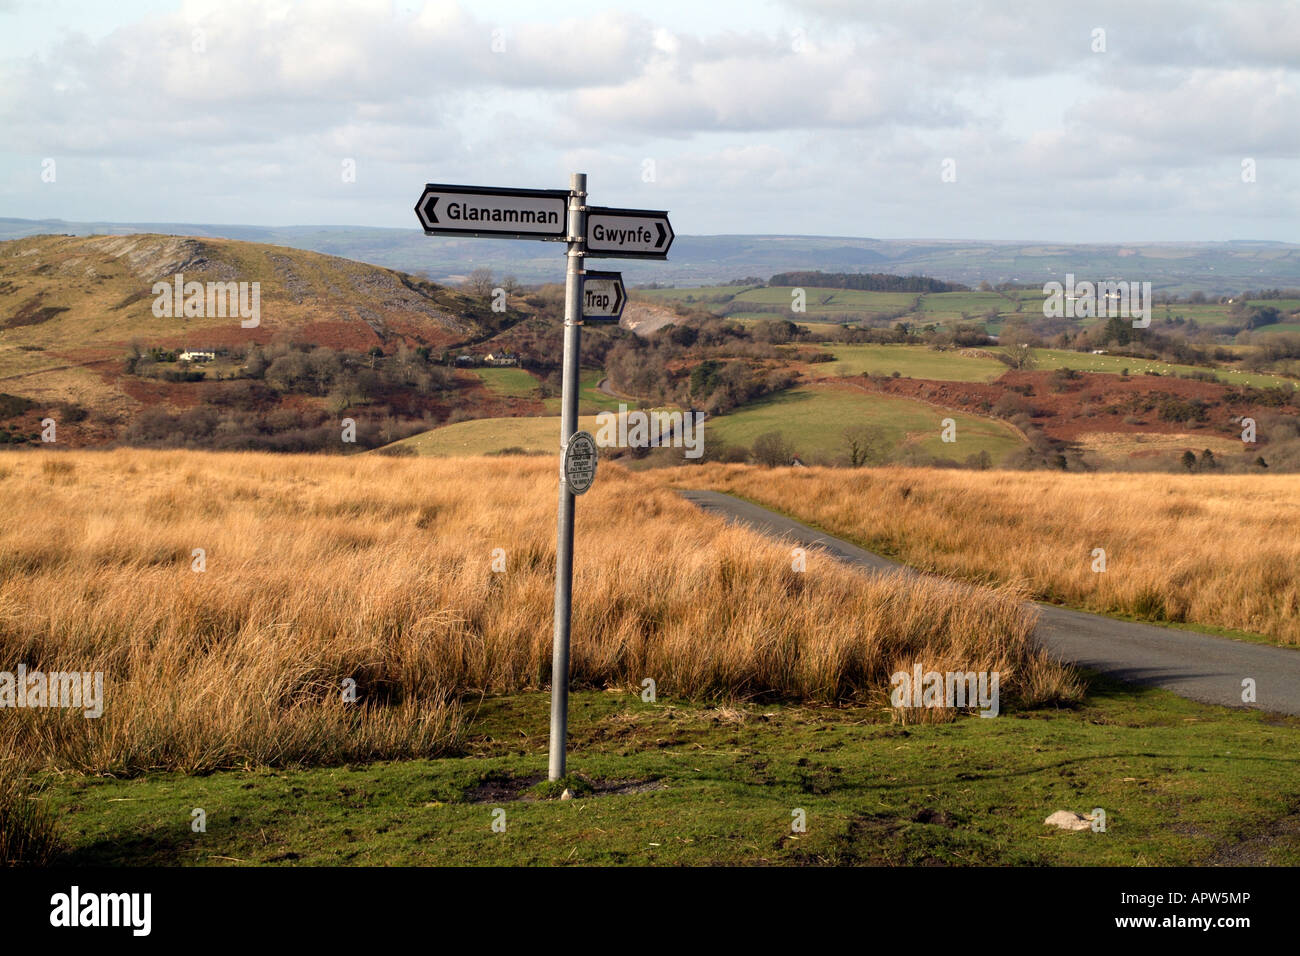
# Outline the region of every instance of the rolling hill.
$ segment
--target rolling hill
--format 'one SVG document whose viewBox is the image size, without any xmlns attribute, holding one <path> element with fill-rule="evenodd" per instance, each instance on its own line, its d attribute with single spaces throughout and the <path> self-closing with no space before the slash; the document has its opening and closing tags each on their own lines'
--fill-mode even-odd
<svg viewBox="0 0 1300 956">
<path fill-rule="evenodd" d="M 536 296 L 511 296 L 503 313 L 492 310 L 490 299 L 454 290 L 407 274 L 334 256 L 242 240 L 153 234 L 38 235 L 0 243 L 0 444 L 38 446 L 42 421 L 51 416 L 58 424 L 57 448 L 120 442 L 212 448 L 353 451 L 339 441 L 346 418 L 358 422 L 360 448 L 383 444 L 449 419 L 514 418 L 557 411 L 559 400 L 543 388 L 550 312 Z M 452 358 L 469 349 L 478 356 L 503 348 L 543 362 L 542 369 L 461 367 Z M 625 326 L 644 335 L 677 315 L 651 303 L 628 309 Z M 595 388 L 600 370 L 584 372 L 583 408 L 618 402 Z M 214 310 L 209 286 L 248 284 L 245 300 L 236 289 Z M 253 283 L 258 289 L 256 322 L 239 315 L 240 304 L 253 305 Z M 199 283 L 194 314 L 185 315 L 190 283 Z M 185 352 L 205 353 L 187 362 Z"/>
<path fill-rule="evenodd" d="M 678 235 L 668 262 L 618 261 L 628 282 L 703 285 L 800 269 L 921 275 L 973 285 L 981 281 L 1039 283 L 1072 272 L 1083 278 L 1121 278 L 1152 282 L 1156 292 L 1230 294 L 1251 289 L 1300 286 L 1300 245 L 1272 241 L 1099 243 L 1077 244 L 1036 241 L 986 241 L 771 235 Z M 273 227 L 227 224 L 192 224 L 73 222 L 0 218 L 0 240 L 50 232 L 79 234 L 175 233 L 270 243 L 351 258 L 440 280 L 454 280 L 483 265 L 526 282 L 559 281 L 563 273 L 563 249 L 555 243 L 425 237 L 418 229 L 326 225 Z"/>
<path fill-rule="evenodd" d="M 5 347 L 74 348 L 123 343 L 135 335 L 165 345 L 265 342 L 286 331 L 361 349 L 396 341 L 439 346 L 461 341 L 483 331 L 472 316 L 488 311 L 462 295 L 397 272 L 331 256 L 282 247 L 227 240 L 155 235 L 81 237 L 41 236 L 0 244 L 0 327 Z M 154 314 L 154 282 L 171 282 L 181 273 L 187 282 L 259 282 L 261 322 L 257 328 L 247 328 L 225 316 L 159 317 Z"/>
<path fill-rule="evenodd" d="M 188 408 L 201 401 L 194 389 L 177 383 L 178 372 L 146 380 L 123 371 L 130 350 L 157 350 L 174 355 L 177 350 L 234 350 L 235 356 L 252 346 L 300 342 L 361 355 L 378 348 L 391 355 L 403 346 L 434 354 L 458 343 L 482 339 L 525 314 L 513 308 L 506 314 L 493 313 L 487 302 L 396 271 L 297 249 L 234 240 L 144 234 L 103 236 L 37 236 L 0 243 L 0 392 L 33 402 L 28 427 L 60 402 L 93 411 L 99 422 L 78 421 L 66 439 L 76 445 L 107 439 L 146 406 Z M 155 282 L 173 287 L 177 277 L 203 284 L 202 313 L 179 317 L 160 304 Z M 256 325 L 233 310 L 213 310 L 206 294 L 209 283 L 247 283 L 245 301 L 251 315 L 256 282 Z M 189 376 L 232 380 L 240 375 L 237 364 L 217 362 Z"/>
</svg>

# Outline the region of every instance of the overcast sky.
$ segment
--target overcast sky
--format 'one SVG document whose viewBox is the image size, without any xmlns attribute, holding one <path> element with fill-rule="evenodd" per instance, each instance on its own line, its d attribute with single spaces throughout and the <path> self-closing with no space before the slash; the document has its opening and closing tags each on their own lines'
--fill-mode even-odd
<svg viewBox="0 0 1300 956">
<path fill-rule="evenodd" d="M 529 3 L 398 0 L 246 2 L 0 0 L 0 216 L 83 220 L 416 226 L 412 208 L 424 181 L 565 188 L 570 171 L 587 171 L 593 203 L 670 209 L 677 232 L 1093 241 L 1271 239 L 1300 242 L 1300 0 L 1005 2 L 821 0 L 770 2 Z M 1253 164 L 1255 182 L 1243 182 L 1243 163 Z"/>
</svg>

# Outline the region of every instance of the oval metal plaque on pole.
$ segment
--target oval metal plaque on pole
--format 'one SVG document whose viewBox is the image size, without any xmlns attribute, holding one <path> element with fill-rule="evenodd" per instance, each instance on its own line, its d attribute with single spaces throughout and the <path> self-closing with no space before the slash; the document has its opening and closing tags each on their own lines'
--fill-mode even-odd
<svg viewBox="0 0 1300 956">
<path fill-rule="evenodd" d="M 562 459 L 562 474 L 571 494 L 580 495 L 589 490 L 594 481 L 598 456 L 594 435 L 586 431 L 577 431 L 570 438 L 565 447 Z"/>
</svg>

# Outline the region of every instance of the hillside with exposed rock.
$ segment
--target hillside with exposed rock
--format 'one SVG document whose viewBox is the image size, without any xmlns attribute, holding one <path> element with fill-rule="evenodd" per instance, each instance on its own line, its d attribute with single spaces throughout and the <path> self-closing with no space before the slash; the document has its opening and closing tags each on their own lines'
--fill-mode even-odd
<svg viewBox="0 0 1300 956">
<path fill-rule="evenodd" d="M 493 312 L 488 301 L 393 270 L 312 252 L 233 240 L 143 234 L 106 236 L 37 236 L 0 243 L 0 394 L 12 396 L 9 431 L 28 440 L 41 420 L 50 415 L 67 426 L 59 440 L 72 445 L 96 444 L 122 437 L 145 410 L 168 415 L 206 403 L 216 389 L 234 404 L 265 412 L 282 406 L 329 405 L 336 416 L 348 408 L 371 407 L 387 416 L 424 415 L 453 406 L 439 361 L 456 345 L 483 340 L 529 314 L 517 301 L 505 312 Z M 414 389 L 428 381 L 429 401 L 394 410 L 384 392 Z M 282 360 L 275 388 L 267 388 L 258 376 Z M 227 393 L 242 389 L 250 394 L 232 398 Z"/>
</svg>

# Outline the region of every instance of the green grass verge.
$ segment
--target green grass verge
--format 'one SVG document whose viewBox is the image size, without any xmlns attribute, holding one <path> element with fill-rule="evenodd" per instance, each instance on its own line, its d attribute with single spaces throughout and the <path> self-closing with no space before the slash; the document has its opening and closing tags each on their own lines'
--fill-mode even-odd
<svg viewBox="0 0 1300 956">
<path fill-rule="evenodd" d="M 726 864 L 1175 865 L 1222 863 L 1300 864 L 1300 759 L 1291 745 L 1300 720 L 1195 704 L 1162 691 L 1129 689 L 1095 678 L 1088 701 L 1076 709 L 961 718 L 951 724 L 894 726 L 880 707 L 743 706 L 719 709 L 676 702 L 644 703 L 635 695 L 586 691 L 571 696 L 570 771 L 595 789 L 566 802 L 543 798 L 549 696 L 537 693 L 483 701 L 464 757 L 324 768 L 222 772 L 198 778 L 172 773 L 127 780 L 51 775 L 41 798 L 59 816 L 65 852 L 57 862 L 76 865 L 436 865 Z M 1045 827 L 1042 820 L 1057 809 L 1089 813 L 1100 806 L 1106 813 L 1106 832 L 1065 832 Z M 206 811 L 206 833 L 190 829 L 195 808 Z M 806 814 L 807 832 L 791 832 L 796 809 Z"/>
</svg>

